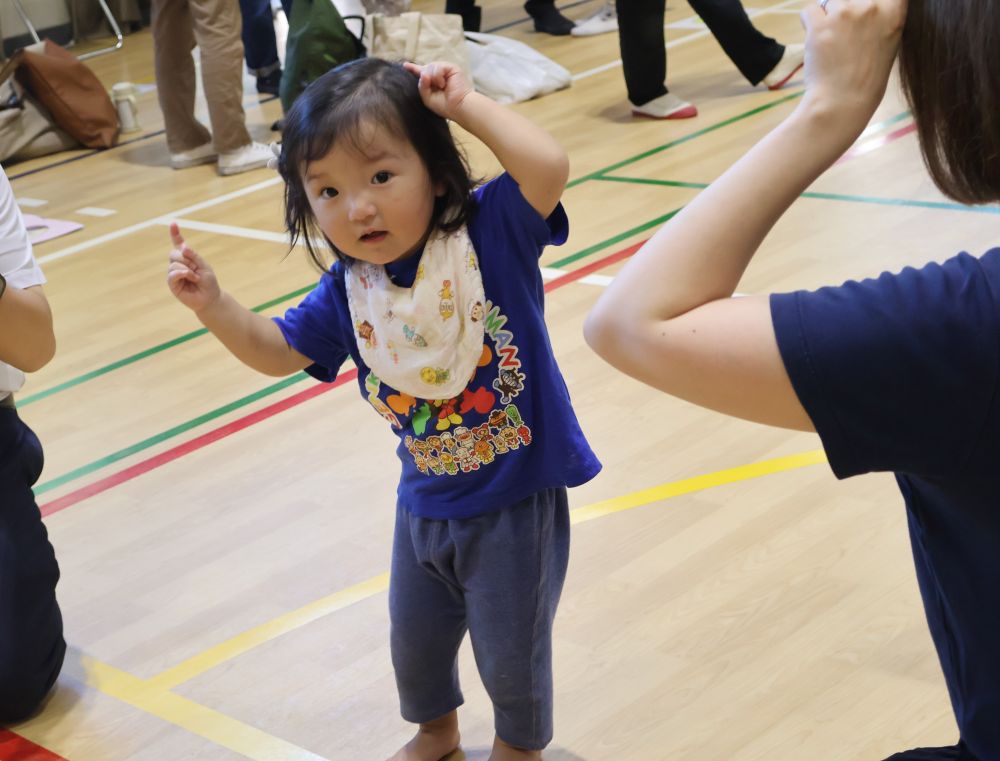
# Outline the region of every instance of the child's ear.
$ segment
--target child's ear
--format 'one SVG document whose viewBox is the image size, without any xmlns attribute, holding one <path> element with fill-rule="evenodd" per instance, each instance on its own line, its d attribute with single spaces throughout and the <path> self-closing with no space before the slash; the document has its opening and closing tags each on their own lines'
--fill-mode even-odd
<svg viewBox="0 0 1000 761">
<path fill-rule="evenodd" d="M 446 194 L 445 184 L 443 181 L 439 181 L 434 184 L 434 191 L 435 197 L 440 198 Z"/>
</svg>

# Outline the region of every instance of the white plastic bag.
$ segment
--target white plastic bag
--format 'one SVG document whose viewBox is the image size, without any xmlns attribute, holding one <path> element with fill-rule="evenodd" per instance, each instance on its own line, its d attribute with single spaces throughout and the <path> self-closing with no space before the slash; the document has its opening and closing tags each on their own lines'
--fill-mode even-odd
<svg viewBox="0 0 1000 761">
<path fill-rule="evenodd" d="M 362 17 L 368 12 L 367 5 L 360 0 L 332 0 L 333 4 L 342 18 L 353 17 Z M 360 33 L 354 35 L 360 37 Z M 354 33 L 353 29 L 350 30 Z"/>
<path fill-rule="evenodd" d="M 571 76 L 568 70 L 527 45 L 503 36 L 481 33 L 465 32 L 474 85 L 477 90 L 501 103 L 512 103 L 526 100 L 571 86 Z"/>
</svg>

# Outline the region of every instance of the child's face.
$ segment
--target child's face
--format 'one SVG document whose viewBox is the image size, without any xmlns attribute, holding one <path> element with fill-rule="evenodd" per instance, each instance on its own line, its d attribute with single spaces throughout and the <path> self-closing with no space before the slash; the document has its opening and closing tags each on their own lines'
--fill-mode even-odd
<svg viewBox="0 0 1000 761">
<path fill-rule="evenodd" d="M 432 219 L 436 190 L 425 165 L 410 143 L 377 126 L 363 125 L 358 143 L 365 149 L 362 153 L 351 141 L 343 140 L 333 145 L 328 154 L 306 166 L 303 179 L 309 202 L 319 227 L 340 251 L 355 259 L 381 265 L 404 258 L 417 252 L 423 244 Z"/>
</svg>

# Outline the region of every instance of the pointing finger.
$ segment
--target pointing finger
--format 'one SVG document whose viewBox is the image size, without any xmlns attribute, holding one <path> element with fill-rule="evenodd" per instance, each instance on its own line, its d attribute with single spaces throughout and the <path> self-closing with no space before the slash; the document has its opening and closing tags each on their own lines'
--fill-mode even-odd
<svg viewBox="0 0 1000 761">
<path fill-rule="evenodd" d="M 169 228 L 172 242 L 175 247 L 180 248 L 184 245 L 184 239 L 180 232 L 179 225 L 175 222 L 172 221 Z"/>
</svg>

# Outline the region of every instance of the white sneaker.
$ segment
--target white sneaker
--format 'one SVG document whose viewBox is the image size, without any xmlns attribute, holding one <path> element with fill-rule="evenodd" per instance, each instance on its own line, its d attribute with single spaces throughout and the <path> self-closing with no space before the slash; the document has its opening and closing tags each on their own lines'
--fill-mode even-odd
<svg viewBox="0 0 1000 761">
<path fill-rule="evenodd" d="M 253 142 L 235 150 L 222 153 L 218 155 L 218 174 L 225 176 L 232 175 L 267 166 L 269 160 L 273 158 L 273 154 L 269 146 L 261 143 Z"/>
<path fill-rule="evenodd" d="M 609 0 L 598 10 L 590 16 L 577 22 L 571 32 L 572 36 L 589 36 L 617 31 L 618 27 L 618 18 L 614 0 Z"/>
<path fill-rule="evenodd" d="M 791 80 L 794 75 L 803 67 L 804 63 L 805 48 L 803 44 L 786 45 L 784 54 L 775 67 L 762 81 L 771 91 L 780 89 Z"/>
<path fill-rule="evenodd" d="M 668 93 L 642 105 L 631 104 L 633 115 L 657 119 L 683 119 L 695 117 L 698 113 L 696 106 L 679 98 L 672 93 Z"/>
<path fill-rule="evenodd" d="M 183 169 L 203 164 L 215 162 L 217 158 L 217 154 L 211 141 L 188 151 L 179 152 L 170 154 L 170 161 L 172 168 L 176 170 Z"/>
</svg>

